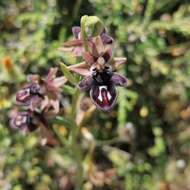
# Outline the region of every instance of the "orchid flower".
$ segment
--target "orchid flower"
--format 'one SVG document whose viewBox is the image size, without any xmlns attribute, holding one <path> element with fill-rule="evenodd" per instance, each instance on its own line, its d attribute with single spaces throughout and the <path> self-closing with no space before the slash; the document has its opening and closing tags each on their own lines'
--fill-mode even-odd
<svg viewBox="0 0 190 190">
<path fill-rule="evenodd" d="M 89 51 L 83 52 L 83 58 L 85 62 L 78 64 L 69 67 L 70 70 L 84 76 L 84 79 L 79 82 L 78 87 L 83 91 L 89 91 L 91 98 L 93 102 L 100 110 L 105 111 L 110 111 L 114 106 L 116 102 L 117 96 L 116 86 L 120 86 L 127 87 L 127 79 L 123 76 L 116 73 L 114 71 L 117 67 L 125 62 L 126 58 L 112 58 L 112 48 L 103 42 L 102 36 L 98 36 L 91 39 L 91 46 Z"/>
</svg>

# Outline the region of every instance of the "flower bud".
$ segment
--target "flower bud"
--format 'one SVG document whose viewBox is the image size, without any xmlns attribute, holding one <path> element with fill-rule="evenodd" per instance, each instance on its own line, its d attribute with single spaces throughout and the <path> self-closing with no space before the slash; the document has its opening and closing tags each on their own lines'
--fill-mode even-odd
<svg viewBox="0 0 190 190">
<path fill-rule="evenodd" d="M 103 32 L 104 28 L 102 21 L 97 17 L 95 16 L 88 16 L 86 15 L 82 17 L 81 20 L 81 25 L 84 24 L 85 30 L 84 28 L 86 36 L 89 37 L 94 37 L 99 35 Z"/>
</svg>

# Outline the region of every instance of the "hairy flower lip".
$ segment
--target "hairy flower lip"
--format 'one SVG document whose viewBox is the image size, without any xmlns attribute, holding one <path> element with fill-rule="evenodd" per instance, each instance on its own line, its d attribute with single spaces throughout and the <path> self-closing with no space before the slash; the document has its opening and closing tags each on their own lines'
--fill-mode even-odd
<svg viewBox="0 0 190 190">
<path fill-rule="evenodd" d="M 114 73 L 107 77 L 109 78 L 104 78 L 104 75 L 99 75 L 100 79 L 95 78 L 98 76 L 94 76 L 94 77 L 90 75 L 85 77 L 78 85 L 78 88 L 83 91 L 89 91 L 91 99 L 93 102 L 97 107 L 98 108 L 103 111 L 109 111 L 113 108 L 116 103 L 117 97 L 117 92 L 115 86 L 121 86 L 126 87 L 127 85 L 127 78 L 126 78 L 123 76 L 116 73 Z M 104 92 L 100 89 L 103 85 L 105 89 Z"/>
</svg>

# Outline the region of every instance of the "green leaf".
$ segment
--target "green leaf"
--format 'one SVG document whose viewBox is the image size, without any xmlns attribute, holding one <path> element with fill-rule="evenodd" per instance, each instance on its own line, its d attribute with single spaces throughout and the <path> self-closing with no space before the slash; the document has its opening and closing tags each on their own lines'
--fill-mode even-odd
<svg viewBox="0 0 190 190">
<path fill-rule="evenodd" d="M 54 120 L 53 123 L 56 124 L 63 125 L 67 128 L 69 128 L 74 127 L 74 126 L 73 122 L 68 119 L 61 116 L 57 116 Z"/>
<path fill-rule="evenodd" d="M 71 95 L 75 94 L 76 90 L 76 89 L 68 85 L 64 85 L 63 87 L 63 91 Z"/>
<path fill-rule="evenodd" d="M 69 82 L 70 82 L 74 85 L 76 85 L 78 82 L 74 75 L 70 72 L 66 65 L 62 62 L 60 62 L 60 66 L 61 70 L 66 78 L 67 78 Z"/>
</svg>

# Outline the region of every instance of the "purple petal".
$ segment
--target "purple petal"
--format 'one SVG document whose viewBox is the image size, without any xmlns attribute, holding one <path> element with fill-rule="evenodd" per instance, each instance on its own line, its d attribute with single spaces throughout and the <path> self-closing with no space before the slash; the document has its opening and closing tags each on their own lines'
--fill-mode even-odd
<svg viewBox="0 0 190 190">
<path fill-rule="evenodd" d="M 47 76 L 45 81 L 47 82 L 52 81 L 55 79 L 57 71 L 58 71 L 58 68 L 56 67 L 54 68 L 50 68 L 50 69 Z"/>
<path fill-rule="evenodd" d="M 101 38 L 103 42 L 103 44 L 112 44 L 114 40 L 112 40 L 114 39 L 105 33 L 102 33 L 101 36 Z"/>
<path fill-rule="evenodd" d="M 81 63 L 69 66 L 68 67 L 70 71 L 74 72 L 83 76 L 90 76 L 88 75 L 90 74 L 89 67 L 85 62 L 81 62 Z"/>
<path fill-rule="evenodd" d="M 83 91 L 87 91 L 91 89 L 92 86 L 94 81 L 92 77 L 90 76 L 85 77 L 83 80 L 82 79 L 78 85 L 79 89 Z"/>
<path fill-rule="evenodd" d="M 88 52 L 84 52 L 83 54 L 83 58 L 85 61 L 87 63 L 91 65 L 95 62 L 94 59 L 94 57 Z"/>
<path fill-rule="evenodd" d="M 82 29 L 78 26 L 74 26 L 73 28 L 72 26 L 72 31 L 75 38 L 78 39 L 79 39 L 79 34 L 81 30 Z"/>
<path fill-rule="evenodd" d="M 33 111 L 40 106 L 41 102 L 42 102 L 42 98 L 38 97 L 39 96 L 36 96 L 32 97 L 32 98 L 29 102 L 29 108 L 32 112 Z"/>
<path fill-rule="evenodd" d="M 113 74 L 113 77 L 112 75 L 111 80 L 114 84 L 115 85 L 126 87 L 127 85 L 127 78 L 121 75 L 117 74 Z"/>
<path fill-rule="evenodd" d="M 118 68 L 128 60 L 126 58 L 118 57 L 117 58 L 113 58 L 114 60 L 113 66 L 117 69 Z"/>
<path fill-rule="evenodd" d="M 81 47 L 77 47 L 73 48 L 72 52 L 74 56 L 79 57 L 81 57 L 84 51 L 84 49 L 81 45 Z"/>
<path fill-rule="evenodd" d="M 113 108 L 115 104 L 117 99 L 117 95 L 116 90 L 113 85 L 107 86 L 103 86 L 93 85 L 92 89 L 90 91 L 90 96 L 93 102 L 97 107 L 98 108 L 103 111 L 109 111 Z"/>
<path fill-rule="evenodd" d="M 73 39 L 75 40 L 68 41 L 63 43 L 63 47 L 76 47 L 84 45 L 83 44 L 82 40 L 80 39 Z"/>
<path fill-rule="evenodd" d="M 104 45 L 102 40 L 101 37 L 97 36 L 95 39 L 95 43 L 94 41 L 95 45 L 98 55 L 102 54 L 104 51 Z"/>
</svg>

